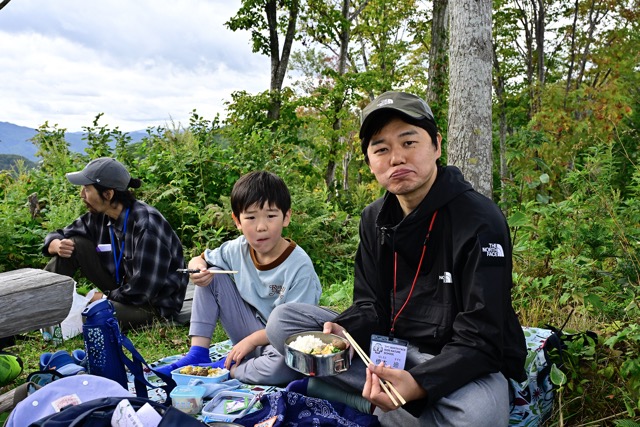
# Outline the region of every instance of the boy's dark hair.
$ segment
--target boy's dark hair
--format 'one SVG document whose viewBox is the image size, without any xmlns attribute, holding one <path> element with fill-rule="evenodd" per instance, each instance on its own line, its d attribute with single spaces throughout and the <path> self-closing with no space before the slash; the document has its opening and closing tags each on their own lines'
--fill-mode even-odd
<svg viewBox="0 0 640 427">
<path fill-rule="evenodd" d="M 272 173 L 265 171 L 254 171 L 240 177 L 233 187 L 231 194 L 231 205 L 233 214 L 239 219 L 241 213 L 256 203 L 262 209 L 265 205 L 274 206 L 283 212 L 283 216 L 291 209 L 291 197 L 288 189 L 284 181 L 278 176 Z"/>
<path fill-rule="evenodd" d="M 111 189 L 115 192 L 110 202 L 112 203 L 121 202 L 125 209 L 131 207 L 136 198 L 133 192 L 129 190 L 122 191 L 100 185 L 101 184 L 93 184 L 101 199 L 106 200 L 103 193 L 107 190 Z M 139 188 L 141 185 L 141 180 L 136 178 L 131 178 L 129 185 L 129 187 L 134 188 Z"/>
<path fill-rule="evenodd" d="M 382 130 L 386 125 L 394 119 L 398 118 L 407 123 L 424 129 L 431 137 L 433 145 L 437 148 L 438 145 L 437 138 L 438 131 L 435 122 L 425 117 L 415 118 L 397 111 L 391 110 L 378 112 L 375 122 L 371 122 L 367 127 L 362 129 L 361 136 L 361 141 L 362 151 L 365 157 L 365 161 L 369 164 L 369 159 L 367 153 L 368 146 L 372 137 Z"/>
</svg>

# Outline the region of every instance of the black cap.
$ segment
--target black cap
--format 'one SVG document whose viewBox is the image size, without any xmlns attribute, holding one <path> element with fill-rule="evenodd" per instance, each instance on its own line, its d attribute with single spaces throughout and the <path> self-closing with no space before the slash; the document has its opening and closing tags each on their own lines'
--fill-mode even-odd
<svg viewBox="0 0 640 427">
<path fill-rule="evenodd" d="M 376 116 L 381 112 L 395 111 L 414 119 L 419 119 L 426 118 L 435 125 L 435 120 L 431 109 L 427 103 L 421 98 L 415 95 L 403 92 L 393 91 L 389 91 L 382 94 L 376 98 L 362 110 L 361 122 L 361 126 L 359 135 L 362 141 L 365 130 L 373 123 Z M 362 145 L 362 151 L 366 154 L 367 147 L 363 140 Z"/>
</svg>

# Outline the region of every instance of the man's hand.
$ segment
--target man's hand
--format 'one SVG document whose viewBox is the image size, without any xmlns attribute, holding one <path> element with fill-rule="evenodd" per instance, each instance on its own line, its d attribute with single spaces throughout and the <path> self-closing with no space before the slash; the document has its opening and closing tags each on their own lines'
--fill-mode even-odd
<svg viewBox="0 0 640 427">
<path fill-rule="evenodd" d="M 394 393 L 394 397 L 399 404 L 395 406 L 380 384 L 380 379 L 386 380 L 393 385 L 398 392 L 407 402 L 424 398 L 428 395 L 426 392 L 415 380 L 408 371 L 385 367 L 382 362 L 380 365 L 376 365 L 370 364 L 366 370 L 366 381 L 363 389 L 362 396 L 385 412 L 397 409 L 400 403 Z"/>
<path fill-rule="evenodd" d="M 333 334 L 341 337 L 346 339 L 344 332 L 345 328 L 336 323 L 330 322 L 325 322 L 323 325 L 323 333 L 328 334 Z M 355 350 L 351 345 L 348 345 L 350 358 L 354 358 Z"/>
<path fill-rule="evenodd" d="M 343 333 L 344 329 L 343 327 L 336 323 L 330 322 L 325 322 L 323 325 L 323 333 L 327 334 L 329 333 L 343 337 L 345 337 Z"/>
<path fill-rule="evenodd" d="M 73 240 L 69 239 L 53 239 L 48 246 L 48 250 L 51 255 L 57 255 L 63 258 L 70 258 L 75 250 L 75 246 Z"/>
</svg>

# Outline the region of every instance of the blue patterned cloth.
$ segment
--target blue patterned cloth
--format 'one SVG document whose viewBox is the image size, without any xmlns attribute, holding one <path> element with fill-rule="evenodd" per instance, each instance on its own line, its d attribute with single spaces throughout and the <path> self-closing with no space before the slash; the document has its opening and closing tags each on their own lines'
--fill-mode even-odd
<svg viewBox="0 0 640 427">
<path fill-rule="evenodd" d="M 509 427 L 537 427 L 549 418 L 553 409 L 554 389 L 549 376 L 550 368 L 545 350 L 545 346 L 553 331 L 547 329 L 528 327 L 523 327 L 528 351 L 525 366 L 528 378 L 524 382 L 519 383 L 510 378 L 511 386 L 514 392 L 513 406 L 510 413 Z"/>
<path fill-rule="evenodd" d="M 281 391 L 265 394 L 260 401 L 262 409 L 234 420 L 235 423 L 248 427 L 253 427 L 262 423 L 272 427 L 295 427 L 340 426 L 351 427 L 380 426 L 377 416 L 362 413 L 346 405 L 317 398 L 309 397 L 293 392 Z"/>
</svg>

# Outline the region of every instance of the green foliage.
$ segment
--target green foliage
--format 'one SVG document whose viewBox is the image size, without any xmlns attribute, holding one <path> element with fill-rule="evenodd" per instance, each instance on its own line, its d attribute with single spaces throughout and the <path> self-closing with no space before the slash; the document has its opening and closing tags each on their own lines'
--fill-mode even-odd
<svg viewBox="0 0 640 427">
<path fill-rule="evenodd" d="M 57 125 L 50 127 L 47 121 L 37 129 L 37 133 L 32 139 L 33 144 L 37 147 L 36 155 L 43 159 L 40 169 L 44 172 L 54 173 L 58 171 L 65 170 L 69 167 L 70 155 L 68 142 L 63 138 L 67 129 L 58 129 Z"/>
<path fill-rule="evenodd" d="M 617 427 L 640 427 L 640 423 L 636 422 L 632 420 L 616 420 L 613 424 Z"/>
<path fill-rule="evenodd" d="M 424 12 L 415 0 L 390 2 L 383 0 L 368 1 L 360 16 L 357 24 L 353 29 L 353 38 L 360 41 L 364 46 L 360 45 L 354 48 L 354 55 L 360 56 L 356 49 L 366 49 L 358 63 L 369 72 L 369 84 L 365 89 L 371 93 L 379 94 L 385 91 L 415 84 L 414 89 L 419 89 L 421 78 L 425 75 L 416 72 L 415 63 L 409 61 L 410 52 L 421 47 L 413 45 L 405 34 L 414 33 L 418 40 L 425 38 L 419 31 L 424 30 L 423 26 L 408 26 L 412 20 L 422 20 L 418 17 Z M 419 69 L 424 70 L 424 66 Z"/>
<path fill-rule="evenodd" d="M 131 141 L 131 137 L 127 134 L 122 132 L 118 128 L 110 129 L 105 126 L 98 126 L 98 122 L 104 113 L 99 113 L 95 118 L 93 122 L 93 126 L 82 127 L 85 132 L 83 139 L 87 144 L 86 153 L 90 159 L 113 156 L 118 158 L 123 164 L 128 164 L 128 156 L 125 148 Z M 115 147 L 115 150 L 111 148 L 111 144 Z"/>
<path fill-rule="evenodd" d="M 3 225 L 0 229 L 0 271 L 12 270 L 36 263 L 39 251 L 38 246 L 42 244 L 43 235 L 38 233 L 38 221 L 30 211 L 29 205 L 29 183 L 28 172 L 20 163 L 14 174 L 4 171 L 0 172 L 0 196 L 3 200 L 0 204 L 0 217 Z M 36 201 L 36 210 L 38 206 Z"/>
<path fill-rule="evenodd" d="M 353 299 L 353 279 L 352 274 L 349 274 L 345 280 L 340 283 L 334 283 L 326 287 L 320 300 L 320 305 L 331 308 L 339 312 L 342 311 L 350 306 Z"/>
<path fill-rule="evenodd" d="M 162 212 L 181 238 L 186 250 L 190 251 L 195 246 L 198 250 L 203 248 L 209 240 L 212 225 L 217 230 L 220 225 L 212 224 L 209 211 L 220 204 L 220 197 L 230 193 L 231 187 L 239 175 L 233 173 L 233 168 L 227 159 L 227 150 L 221 142 L 217 120 L 209 121 L 201 117 L 194 111 L 191 118 L 191 124 L 194 130 L 177 128 L 169 129 L 159 128 L 148 131 L 149 135 L 136 148 L 133 154 L 132 168 L 136 170 L 144 185 L 139 197 L 156 207 Z"/>
<path fill-rule="evenodd" d="M 640 413 L 640 326 L 636 323 L 630 323 L 626 324 L 616 323 L 619 329 L 611 336 L 604 343 L 617 355 L 622 362 L 608 368 L 620 376 L 628 379 L 621 390 L 628 414 L 633 417 Z M 638 315 L 640 311 L 637 308 L 633 311 Z"/>
<path fill-rule="evenodd" d="M 562 375 L 556 371 L 554 384 L 562 385 L 562 414 L 580 420 L 592 420 L 604 413 L 626 413 L 630 418 L 640 415 L 640 369 L 638 333 L 640 269 L 638 238 L 638 179 L 640 169 L 636 166 L 629 185 L 622 189 L 615 175 L 620 162 L 612 144 L 594 144 L 576 157 L 572 170 L 557 179 L 558 196 L 545 200 L 539 198 L 522 204 L 509 218 L 514 240 L 514 305 L 520 309 L 522 323 L 537 325 L 551 324 L 560 325 L 569 317 L 569 328 L 579 331 L 594 329 L 605 335 L 615 333 L 603 342 L 596 342 L 584 333 L 569 341 L 563 355 Z M 529 200 L 537 196 L 544 179 L 532 191 L 521 198 Z"/>
<path fill-rule="evenodd" d="M 496 129 L 495 154 L 506 157 L 506 165 L 493 164 L 503 209 L 511 226 L 514 250 L 513 303 L 524 326 L 566 325 L 569 330 L 598 332 L 598 341 L 578 332 L 552 370 L 552 379 L 559 387 L 557 411 L 551 424 L 635 426 L 640 418 L 640 334 L 639 330 L 640 246 L 640 98 L 637 48 L 640 36 L 637 2 L 541 2 L 542 15 L 528 3 L 494 1 L 494 46 L 495 58 L 496 120 L 503 116 L 506 129 Z M 293 218 L 285 233 L 309 253 L 323 284 L 322 304 L 341 310 L 350 305 L 360 210 L 383 193 L 361 157 L 358 137 L 359 113 L 372 97 L 390 88 L 425 94 L 431 36 L 431 24 L 424 4 L 412 0 L 392 2 L 378 0 L 356 3 L 344 16 L 341 2 L 312 0 L 301 9 L 299 37 L 305 48 L 292 57 L 298 73 L 293 88 L 259 93 L 234 92 L 224 119 L 206 119 L 193 111 L 188 126 L 148 129 L 146 139 L 134 145 L 126 133 L 99 124 L 102 113 L 86 129 L 87 154 L 70 153 L 64 130 L 44 123 L 33 140 L 43 161 L 33 169 L 18 161 L 11 172 L 0 172 L 0 270 L 43 266 L 40 247 L 47 231 L 67 225 L 85 210 L 76 186 L 69 185 L 64 173 L 81 169 L 90 158 L 106 155 L 117 157 L 144 181 L 136 196 L 160 209 L 180 236 L 188 256 L 198 255 L 205 247 L 214 247 L 238 233 L 230 217 L 229 192 L 239 176 L 252 170 L 267 169 L 283 177 L 293 196 Z M 260 2 L 248 0 L 226 25 L 233 30 L 250 30 L 254 51 L 270 55 L 265 6 L 278 7 L 279 33 L 284 33 L 288 15 L 299 2 Z M 153 341 L 141 334 L 139 344 L 163 355 L 187 350 L 186 330 L 174 339 L 163 329 L 146 334 L 161 337 Z M 350 31 L 347 68 L 339 69 L 341 34 Z M 447 105 L 431 105 L 446 137 Z M 439 97 L 446 99 L 447 87 Z"/>
<path fill-rule="evenodd" d="M 280 1 L 270 0 L 266 1 L 246 0 L 242 0 L 240 8 L 234 17 L 224 24 L 233 31 L 244 30 L 251 31 L 252 51 L 267 56 L 271 55 L 270 48 L 270 41 L 269 26 L 266 15 L 270 9 L 276 17 L 276 27 L 283 32 L 284 32 L 289 24 L 289 18 L 291 11 L 299 9 L 299 0 L 292 0 Z"/>
<path fill-rule="evenodd" d="M 555 362 L 552 366 L 550 374 L 550 378 L 552 382 L 555 386 L 561 387 L 565 384 L 567 380 L 566 376 L 562 370 L 558 368 Z"/>
</svg>

